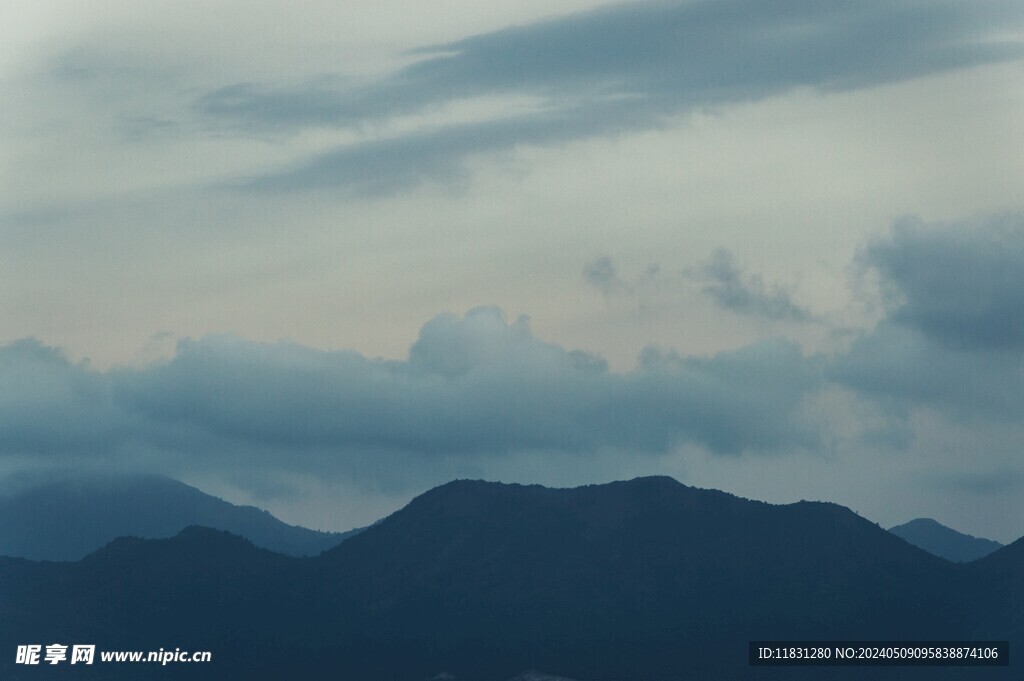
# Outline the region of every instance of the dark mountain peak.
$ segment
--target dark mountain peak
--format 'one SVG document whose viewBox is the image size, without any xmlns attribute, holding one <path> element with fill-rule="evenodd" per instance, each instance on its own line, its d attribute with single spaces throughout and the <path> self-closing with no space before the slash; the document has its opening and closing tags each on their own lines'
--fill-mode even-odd
<svg viewBox="0 0 1024 681">
<path fill-rule="evenodd" d="M 522 500 L 533 499 L 555 495 L 573 494 L 578 495 L 606 495 L 610 496 L 656 494 L 680 494 L 688 492 L 697 494 L 737 498 L 724 492 L 687 486 L 667 475 L 637 477 L 629 480 L 585 485 L 568 488 L 547 487 L 537 484 L 508 483 L 480 480 L 459 479 L 441 485 L 423 493 L 413 501 L 461 497 L 518 498 Z"/>
<path fill-rule="evenodd" d="M 492 522 L 515 523 L 548 514 L 560 517 L 572 516 L 596 524 L 620 524 L 623 518 L 669 509 L 689 508 L 696 510 L 709 505 L 751 503 L 724 492 L 688 487 L 667 476 L 653 476 L 568 488 L 550 488 L 535 484 L 528 485 L 477 480 L 456 480 L 436 487 L 416 497 L 405 507 L 394 513 L 383 523 L 424 522 L 461 518 L 466 519 L 486 517 Z"/>
<path fill-rule="evenodd" d="M 615 481 L 606 484 L 612 486 L 623 486 L 644 489 L 672 489 L 689 488 L 671 476 L 663 475 L 652 475 L 650 476 L 640 476 L 629 480 L 621 481 Z"/>
<path fill-rule="evenodd" d="M 795 514 L 802 514 L 830 520 L 834 522 L 844 522 L 858 524 L 871 523 L 850 508 L 834 502 L 815 500 L 802 500 L 779 506 L 787 512 Z"/>
<path fill-rule="evenodd" d="M 660 487 L 685 488 L 687 487 L 668 475 L 653 475 L 651 476 L 641 476 L 631 479 L 584 485 L 569 488 L 551 487 L 538 484 L 532 484 L 510 483 L 477 479 L 456 479 L 433 488 L 422 495 L 454 490 L 492 491 L 500 489 L 517 490 L 545 490 L 554 491 L 572 489 L 613 488 L 618 487 L 649 488 Z"/>
<path fill-rule="evenodd" d="M 859 566 L 880 562 L 942 562 L 906 544 L 847 508 L 833 503 L 805 501 L 784 506 L 741 498 L 718 490 L 685 486 L 670 477 L 658 476 L 564 489 L 460 479 L 432 489 L 355 538 L 323 554 L 331 561 L 363 562 L 362 552 L 392 551 L 399 564 L 422 566 L 423 571 L 446 570 L 457 555 L 468 565 L 483 557 L 498 556 L 523 561 L 523 569 L 532 562 L 568 560 L 584 556 L 595 566 L 605 561 L 609 570 L 623 570 L 624 561 L 640 565 L 652 555 L 673 555 L 685 562 L 690 555 L 715 555 L 720 560 L 748 561 L 759 552 L 794 556 L 812 548 L 844 571 L 856 571 Z"/>
<path fill-rule="evenodd" d="M 890 532 L 908 542 L 932 554 L 954 562 L 970 562 L 983 557 L 998 549 L 1003 545 L 992 540 L 977 537 L 956 531 L 930 518 L 918 518 L 892 528 Z"/>
<path fill-rule="evenodd" d="M 225 531 L 199 526 L 184 528 L 177 536 L 161 539 L 148 539 L 136 537 L 120 537 L 82 559 L 78 564 L 91 573 L 103 574 L 112 570 L 111 574 L 132 570 L 141 575 L 151 570 L 161 573 L 182 569 L 201 572 L 214 566 L 219 566 L 242 571 L 268 563 L 275 564 L 292 559 L 285 556 L 257 547 L 244 538 Z"/>
<path fill-rule="evenodd" d="M 189 543 L 207 545 L 216 544 L 233 544 L 237 546 L 256 547 L 251 541 L 243 537 L 225 530 L 216 529 L 200 525 L 191 525 L 182 529 L 172 540 L 181 544 Z"/>
<path fill-rule="evenodd" d="M 375 532 L 386 532 L 390 526 L 420 525 L 487 518 L 487 523 L 516 525 L 547 517 L 563 522 L 571 520 L 590 531 L 602 531 L 637 523 L 676 535 L 687 528 L 712 527 L 722 523 L 733 523 L 746 516 L 759 519 L 769 514 L 838 526 L 850 526 L 882 531 L 843 505 L 822 501 L 803 501 L 786 505 L 776 505 L 744 498 L 718 490 L 688 486 L 668 476 L 647 476 L 628 480 L 566 488 L 550 488 L 535 484 L 529 485 L 473 480 L 455 480 L 427 491 L 377 525 Z"/>
<path fill-rule="evenodd" d="M 518 483 L 508 483 L 478 479 L 456 479 L 435 487 L 421 494 L 418 498 L 449 494 L 482 494 L 495 493 L 502 490 L 511 491 L 535 488 L 544 489 L 539 485 L 526 485 Z"/>
<path fill-rule="evenodd" d="M 133 536 L 119 537 L 85 557 L 82 561 L 104 561 L 112 559 L 121 560 L 135 556 L 140 556 L 155 551 L 186 555 L 191 553 L 208 555 L 227 554 L 243 554 L 249 552 L 264 552 L 248 540 L 230 532 L 197 525 L 185 527 L 174 537 L 159 539 L 150 539 Z"/>
</svg>

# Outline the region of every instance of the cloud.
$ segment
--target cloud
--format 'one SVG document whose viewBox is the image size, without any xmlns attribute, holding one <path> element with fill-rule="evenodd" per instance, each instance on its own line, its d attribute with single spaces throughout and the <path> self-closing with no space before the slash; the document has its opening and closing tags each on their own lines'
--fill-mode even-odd
<svg viewBox="0 0 1024 681">
<path fill-rule="evenodd" d="M 873 331 L 857 339 L 847 353 L 838 358 L 830 368 L 830 378 L 877 400 L 888 400 L 901 409 L 918 406 L 933 407 L 958 418 L 1017 419 L 1024 416 L 1020 395 L 1024 393 L 1024 371 L 1019 357 L 998 353 L 958 350 L 942 345 L 915 331 L 893 323 L 883 323 Z"/>
<path fill-rule="evenodd" d="M 695 282 L 700 288 L 700 293 L 708 296 L 721 308 L 739 314 L 771 320 L 802 323 L 819 321 L 814 315 L 793 301 L 790 292 L 777 285 L 766 285 L 761 275 L 747 275 L 738 268 L 732 253 L 724 249 L 717 249 L 707 261 L 697 266 L 685 268 L 675 273 L 665 273 L 659 264 L 649 264 L 641 275 L 628 278 L 621 276 L 613 260 L 605 255 L 586 263 L 583 272 L 584 281 L 609 300 L 627 300 L 644 309 L 652 306 L 652 299 L 658 296 L 678 300 L 681 295 L 693 293 Z"/>
<path fill-rule="evenodd" d="M 689 446 L 717 455 L 828 450 L 837 437 L 892 448 L 910 448 L 922 414 L 931 414 L 973 433 L 1020 423 L 1024 413 L 1024 349 L 1006 315 L 1015 315 L 1024 255 L 1021 218 L 1002 217 L 952 223 L 901 222 L 862 250 L 861 262 L 879 275 L 886 297 L 887 318 L 853 339 L 848 349 L 831 357 L 806 354 L 796 342 L 778 338 L 702 358 L 648 347 L 630 371 L 612 371 L 602 357 L 536 338 L 526 317 L 508 321 L 497 308 L 476 308 L 461 316 L 441 314 L 424 324 L 404 360 L 375 359 L 353 351 L 326 351 L 288 342 L 260 343 L 226 335 L 180 340 L 174 352 L 144 365 L 101 370 L 69 360 L 61 351 L 29 338 L 0 347 L 0 464 L 80 461 L 108 467 L 134 462 L 156 472 L 229 472 L 252 467 L 336 479 L 397 479 L 413 470 L 457 475 L 536 456 L 550 469 L 613 452 L 651 461 Z M 715 284 L 744 310 L 779 303 L 758 279 L 741 275 L 729 257 L 718 256 Z M 586 275 L 597 288 L 627 286 L 610 259 L 600 258 L 587 265 Z M 844 397 L 829 403 L 828 393 Z"/>
<path fill-rule="evenodd" d="M 72 364 L 58 349 L 46 346 L 33 339 L 23 339 L 0 348 L 0 455 L 28 455 L 50 457 L 72 450 L 79 454 L 94 455 L 110 451 L 128 434 L 129 420 L 112 404 L 110 377 L 89 369 L 87 364 Z"/>
<path fill-rule="evenodd" d="M 5 406 L 0 424 L 0 458 L 50 453 L 99 463 L 135 450 L 145 451 L 158 468 L 238 466 L 236 452 L 245 452 L 244 461 L 328 475 L 355 475 L 367 467 L 380 469 L 415 456 L 422 460 L 464 457 L 469 462 L 523 452 L 587 454 L 610 450 L 663 455 L 682 443 L 694 443 L 720 455 L 813 446 L 816 435 L 799 421 L 800 404 L 820 383 L 821 366 L 789 341 L 769 342 L 703 359 L 647 350 L 635 371 L 614 374 L 600 357 L 542 341 L 533 335 L 525 318 L 508 323 L 496 308 L 477 308 L 460 318 L 443 313 L 425 324 L 405 361 L 385 361 L 346 351 L 323 351 L 291 343 L 261 344 L 223 335 L 181 341 L 172 359 L 143 367 L 96 371 L 34 341 L 20 341 L 0 349 L 0 398 Z"/>
<path fill-rule="evenodd" d="M 461 319 L 444 314 L 425 324 L 406 362 L 375 361 L 352 352 L 326 353 L 290 344 L 262 345 L 225 337 L 185 342 L 169 363 L 122 379 L 120 397 L 150 419 L 183 423 L 223 437 L 300 447 L 367 448 L 433 454 L 498 454 L 516 450 L 585 451 L 608 447 L 664 453 L 681 441 L 695 442 L 722 453 L 771 448 L 799 438 L 787 418 L 814 381 L 796 347 L 765 348 L 703 360 L 691 359 L 651 364 L 629 374 L 612 374 L 601 358 L 541 341 L 533 336 L 525 319 L 508 324 L 496 308 L 477 308 Z M 749 386 L 743 370 L 756 366 L 762 353 L 779 383 Z"/>
<path fill-rule="evenodd" d="M 696 278 L 706 282 L 701 291 L 710 296 L 720 307 L 739 313 L 751 315 L 773 320 L 783 321 L 804 322 L 810 321 L 814 318 L 807 310 L 793 302 L 788 292 L 776 286 L 768 287 L 760 275 L 745 276 L 737 267 L 732 253 L 723 249 L 717 249 L 709 261 L 695 272 Z"/>
<path fill-rule="evenodd" d="M 612 259 L 606 256 L 601 256 L 586 264 L 583 271 L 585 281 L 608 298 L 618 295 L 637 296 L 643 299 L 648 290 L 659 278 L 661 274 L 661 267 L 657 264 L 651 264 L 647 266 L 642 275 L 629 281 L 621 278 Z M 641 299 L 641 307 L 645 304 Z"/>
<path fill-rule="evenodd" d="M 832 378 L 867 395 L 909 406 L 931 406 L 959 419 L 972 418 L 1014 420 L 1024 417 L 1024 319 L 1024 217 L 1016 215 L 930 225 L 911 218 L 896 223 L 888 236 L 871 242 L 859 256 L 863 265 L 878 273 L 885 300 L 886 316 L 873 331 L 863 334 L 831 368 Z"/>
<path fill-rule="evenodd" d="M 884 315 L 874 328 L 849 331 L 850 344 L 821 363 L 824 384 L 853 391 L 887 415 L 882 429 L 863 419 L 855 429 L 863 442 L 903 449 L 911 445 L 914 436 L 908 424 L 920 408 L 932 410 L 957 423 L 1015 423 L 1024 417 L 1024 291 L 1024 215 L 1008 214 L 929 224 L 915 218 L 898 219 L 885 235 L 866 242 L 856 258 L 860 272 L 877 277 Z M 792 300 L 789 293 L 739 269 L 731 252 L 719 250 L 702 266 L 684 270 L 683 276 L 702 285 L 702 290 L 724 309 L 772 320 L 824 323 Z M 632 295 L 638 284 L 623 279 L 611 259 L 604 257 L 590 262 L 583 273 L 590 284 L 607 295 Z"/>
<path fill-rule="evenodd" d="M 928 477 L 927 482 L 936 488 L 947 493 L 966 493 L 980 497 L 990 497 L 1003 494 L 1019 494 L 1024 488 L 1024 475 L 1021 471 L 1007 468 L 1001 468 L 994 471 L 962 471 L 954 473 L 947 471 L 938 472 Z"/>
<path fill-rule="evenodd" d="M 620 102 L 610 106 L 590 109 L 583 105 L 563 108 L 557 111 L 530 112 L 511 117 L 440 126 L 360 141 L 316 154 L 288 167 L 233 182 L 231 188 L 256 190 L 262 193 L 326 189 L 362 197 L 382 196 L 410 190 L 426 183 L 461 184 L 466 176 L 464 161 L 472 155 L 506 150 L 521 145 L 543 145 L 560 143 L 594 135 L 614 133 L 623 130 L 621 110 L 634 108 L 635 104 Z M 634 118 L 653 119 L 653 112 L 636 111 Z"/>
<path fill-rule="evenodd" d="M 607 296 L 612 294 L 626 286 L 619 277 L 615 265 L 609 257 L 603 256 L 587 264 L 584 268 L 584 277 L 586 281 Z"/>
<path fill-rule="evenodd" d="M 877 271 L 883 284 L 890 320 L 912 329 L 945 346 L 965 350 L 1024 350 L 1024 215 L 1010 215 L 973 222 L 927 225 L 916 219 L 908 218 L 897 223 L 888 237 L 871 242 L 861 254 L 862 264 Z"/>
<path fill-rule="evenodd" d="M 261 190 L 333 186 L 355 193 L 396 192 L 424 182 L 435 170 L 451 176 L 466 156 L 529 144 L 551 144 L 663 125 L 680 115 L 700 109 L 758 100 L 794 89 L 841 90 L 867 87 L 970 66 L 1022 58 L 1024 43 L 994 37 L 1024 23 L 1018 4 L 1005 0 L 980 0 L 970 3 L 867 0 L 853 5 L 836 1 L 788 0 L 770 3 L 753 0 L 700 0 L 618 4 L 483 34 L 414 51 L 422 59 L 379 80 L 352 85 L 327 76 L 299 85 L 236 83 L 210 90 L 196 101 L 196 109 L 205 117 L 244 131 L 298 131 L 317 126 L 357 129 L 407 116 L 441 111 L 454 103 L 489 97 L 529 97 L 539 102 L 532 112 L 402 133 L 386 139 L 365 139 L 254 179 L 250 185 Z M 372 181 L 365 183 L 356 170 L 369 161 Z M 382 181 L 392 172 L 401 176 L 394 182 Z"/>
</svg>

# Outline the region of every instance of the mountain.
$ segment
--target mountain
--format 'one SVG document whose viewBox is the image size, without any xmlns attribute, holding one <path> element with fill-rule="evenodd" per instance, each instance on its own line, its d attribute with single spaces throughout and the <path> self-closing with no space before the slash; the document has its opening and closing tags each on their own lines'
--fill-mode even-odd
<svg viewBox="0 0 1024 681">
<path fill-rule="evenodd" d="M 957 595 L 934 599 L 960 577 L 953 566 L 907 544 L 843 507 L 808 501 L 781 507 L 742 499 L 718 491 L 689 488 L 665 477 L 564 490 L 466 481 L 451 483 L 423 495 L 373 529 L 323 554 L 324 574 L 345 574 L 345 592 L 365 595 L 374 616 L 364 629 L 366 641 L 402 639 L 405 659 L 426 668 L 445 659 L 475 660 L 459 669 L 473 678 L 508 677 L 524 666 L 574 678 L 686 678 L 698 659 L 708 677 L 727 678 L 747 662 L 739 653 L 750 639 L 949 638 L 969 617 L 969 605 Z M 421 632 L 413 641 L 406 637 L 409 630 Z"/>
<path fill-rule="evenodd" d="M 998 542 L 965 534 L 945 526 L 930 518 L 919 518 L 891 528 L 890 532 L 910 543 L 935 555 L 954 562 L 964 563 L 973 561 L 997 550 L 1003 546 Z"/>
<path fill-rule="evenodd" d="M 236 506 L 173 479 L 155 476 L 83 476 L 34 484 L 0 495 L 0 555 L 42 560 L 77 560 L 120 536 L 151 538 L 172 537 L 190 524 L 225 530 L 247 538 L 260 547 L 294 556 L 315 555 L 336 545 L 352 533 L 319 532 L 283 523 L 269 513 L 251 506 Z"/>
<path fill-rule="evenodd" d="M 1024 537 L 964 566 L 969 576 L 975 608 L 979 611 L 987 614 L 985 622 L 989 632 L 997 632 L 1001 638 L 1017 642 L 1018 652 L 1024 644 Z"/>
<path fill-rule="evenodd" d="M 799 676 L 800 669 L 748 667 L 747 648 L 750 640 L 1011 640 L 1011 648 L 1022 643 L 1024 543 L 1018 542 L 969 565 L 957 565 L 928 554 L 840 506 L 816 501 L 777 506 L 685 486 L 669 478 L 645 478 L 566 490 L 461 480 L 433 489 L 374 526 L 314 558 L 292 558 L 259 549 L 240 537 L 196 527 L 164 540 L 121 539 L 73 564 L 0 559 L 0 651 L 30 642 L 96 643 L 101 650 L 208 649 L 214 656 L 210 664 L 155 666 L 107 663 L 84 672 L 83 678 L 290 678 L 465 679 L 565 678 L 586 681 L 682 679 L 784 679 Z M 979 678 L 976 668 L 803 669 L 805 678 L 941 679 Z M 47 669 L 18 667 L 6 653 L 0 656 L 0 679 L 39 678 Z M 986 679 L 1012 678 L 1015 668 L 985 669 Z"/>
</svg>

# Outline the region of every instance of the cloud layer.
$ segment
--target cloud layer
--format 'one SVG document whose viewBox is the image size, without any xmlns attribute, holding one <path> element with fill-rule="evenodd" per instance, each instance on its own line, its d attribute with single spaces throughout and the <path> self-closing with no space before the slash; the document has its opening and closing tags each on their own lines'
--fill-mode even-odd
<svg viewBox="0 0 1024 681">
<path fill-rule="evenodd" d="M 815 438 L 797 419 L 802 399 L 820 383 L 820 369 L 791 342 L 770 342 L 709 358 L 687 358 L 648 349 L 636 371 L 613 374 L 601 358 L 534 338 L 524 318 L 508 324 L 496 308 L 478 308 L 461 318 L 442 314 L 425 325 L 405 362 L 374 360 L 353 352 L 326 352 L 288 343 L 262 344 L 224 336 L 182 341 L 170 361 L 141 368 L 98 372 L 68 361 L 56 350 L 32 341 L 19 341 L 0 350 L 4 408 L 0 429 L 0 455 L 100 456 L 137 447 L 165 451 L 169 456 L 217 455 L 218 448 L 266 450 L 280 463 L 303 466 L 296 453 L 312 450 L 331 452 L 339 459 L 328 466 L 345 470 L 346 453 L 400 453 L 427 456 L 493 456 L 516 452 L 589 452 L 607 449 L 664 454 L 680 443 L 694 443 L 721 454 L 810 446 Z"/>
<path fill-rule="evenodd" d="M 545 145 L 663 125 L 676 116 L 706 108 L 758 100 L 797 88 L 841 91 L 1024 57 L 1024 44 L 996 36 L 1024 23 L 1020 9 L 1007 0 L 979 0 L 969 3 L 870 0 L 853 5 L 836 1 L 789 0 L 767 3 L 750 0 L 699 0 L 695 2 L 626 3 L 517 26 L 415 51 L 422 59 L 379 80 L 358 85 L 337 84 L 338 78 L 319 78 L 306 84 L 233 83 L 208 91 L 195 102 L 196 110 L 211 120 L 245 132 L 295 132 L 312 128 L 345 128 L 355 130 L 409 116 L 437 113 L 455 104 L 478 99 L 525 98 L 534 104 L 476 120 L 363 139 L 250 180 L 249 185 L 263 191 L 329 187 L 362 194 L 389 193 L 459 175 L 466 156 L 527 145 Z"/>
<path fill-rule="evenodd" d="M 744 456 L 746 466 L 800 452 L 818 462 L 858 452 L 910 453 L 935 478 L 969 491 L 986 475 L 1021 480 L 1013 454 L 1024 414 L 1024 345 L 1019 336 L 1019 291 L 1024 290 L 1024 216 L 1008 216 L 935 224 L 904 220 L 863 248 L 859 261 L 880 281 L 885 314 L 877 326 L 860 330 L 846 349 L 829 356 L 808 353 L 795 341 L 775 338 L 711 356 L 695 356 L 649 347 L 640 353 L 635 369 L 614 372 L 600 356 L 538 339 L 524 317 L 509 322 L 497 307 L 474 308 L 463 316 L 442 313 L 424 324 L 404 360 L 380 360 L 352 351 L 325 351 L 289 342 L 261 343 L 225 335 L 181 340 L 171 358 L 140 366 L 97 370 L 33 339 L 0 346 L 0 465 L 28 469 L 77 464 L 105 468 L 126 466 L 167 473 L 231 477 L 251 468 L 264 481 L 276 474 L 334 481 L 368 480 L 398 490 L 423 481 L 491 471 L 518 471 L 528 457 L 546 471 L 574 471 L 606 456 L 654 467 L 682 452 L 699 451 L 724 467 Z M 926 443 L 941 442 L 941 433 L 954 433 L 975 448 L 968 457 L 950 444 L 945 467 L 929 461 Z M 609 260 L 596 260 L 584 270 L 596 287 L 624 285 Z"/>
</svg>

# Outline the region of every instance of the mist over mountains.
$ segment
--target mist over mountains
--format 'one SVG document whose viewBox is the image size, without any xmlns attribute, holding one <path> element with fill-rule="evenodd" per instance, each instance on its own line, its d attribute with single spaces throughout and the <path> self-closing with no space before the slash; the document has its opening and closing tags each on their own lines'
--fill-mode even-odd
<svg viewBox="0 0 1024 681">
<path fill-rule="evenodd" d="M 459 480 L 431 490 L 387 518 L 315 558 L 292 558 L 266 551 L 226 532 L 194 527 L 163 540 L 119 539 L 76 563 L 37 563 L 15 559 L 0 559 L 0 650 L 31 642 L 93 643 L 106 650 L 212 650 L 215 660 L 207 665 L 98 665 L 83 671 L 83 678 L 276 678 L 510 679 L 531 671 L 580 680 L 714 678 L 792 678 L 796 670 L 747 667 L 747 643 L 755 639 L 992 640 L 1024 641 L 1024 543 L 1019 541 L 969 565 L 958 565 L 926 553 L 845 508 L 829 503 L 807 502 L 778 506 L 690 487 L 661 476 L 567 490 Z M 869 678 L 976 678 L 979 670 L 948 668 L 875 668 Z M 7 653 L 0 657 L 2 678 L 40 678 L 48 669 L 17 667 Z M 828 669 L 829 678 L 867 678 L 863 669 Z M 985 678 L 1011 678 L 1009 668 L 985 670 Z"/>
<path fill-rule="evenodd" d="M 265 511 L 251 506 L 238 506 L 204 493 L 193 487 L 167 477 L 134 475 L 111 476 L 85 475 L 23 485 L 0 496 L 0 555 L 38 560 L 78 560 L 119 537 L 162 538 L 174 536 L 188 526 L 199 525 L 232 532 L 263 548 L 293 556 L 315 555 L 336 545 L 351 533 L 321 532 L 286 524 Z"/>
</svg>

